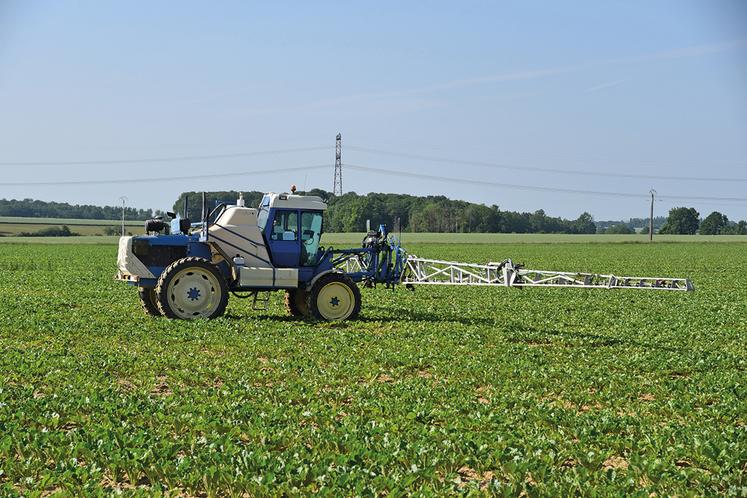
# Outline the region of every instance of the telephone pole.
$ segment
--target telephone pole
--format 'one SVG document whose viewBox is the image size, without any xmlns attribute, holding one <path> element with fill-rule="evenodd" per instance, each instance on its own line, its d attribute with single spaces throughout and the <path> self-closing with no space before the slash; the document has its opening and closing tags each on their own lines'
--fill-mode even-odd
<svg viewBox="0 0 747 498">
<path fill-rule="evenodd" d="M 650 190 L 651 199 L 650 206 L 649 229 L 649 241 L 651 242 L 653 239 L 653 214 L 655 197 L 656 191 L 653 189 Z"/>
<path fill-rule="evenodd" d="M 127 199 L 125 196 L 123 196 L 119 198 L 122 202 L 122 209 L 121 228 L 121 235 L 125 237 L 125 203 Z"/>
<path fill-rule="evenodd" d="M 341 152 L 341 135 L 339 132 L 336 137 L 335 154 L 335 168 L 334 172 L 333 195 L 338 196 L 342 196 L 343 192 L 342 183 L 342 175 Z"/>
</svg>

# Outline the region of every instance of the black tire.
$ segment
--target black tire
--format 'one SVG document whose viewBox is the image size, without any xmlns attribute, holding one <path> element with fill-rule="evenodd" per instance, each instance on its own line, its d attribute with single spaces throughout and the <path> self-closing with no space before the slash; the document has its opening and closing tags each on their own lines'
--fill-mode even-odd
<svg viewBox="0 0 747 498">
<path fill-rule="evenodd" d="M 175 261 L 164 270 L 158 280 L 156 291 L 157 304 L 161 313 L 168 318 L 187 319 L 205 318 L 212 319 L 223 315 L 228 301 L 228 289 L 225 279 L 217 267 L 204 258 L 194 257 L 187 257 Z"/>
<path fill-rule="evenodd" d="M 161 316 L 161 313 L 158 307 L 156 295 L 155 288 L 150 288 L 138 287 L 138 293 L 143 311 L 150 316 Z"/>
<path fill-rule="evenodd" d="M 307 300 L 308 298 L 308 291 L 301 289 L 290 289 L 285 291 L 285 307 L 288 314 L 295 317 L 309 317 L 310 313 Z"/>
<path fill-rule="evenodd" d="M 311 316 L 319 320 L 331 321 L 342 320 L 353 320 L 358 317 L 361 307 L 361 296 L 359 288 L 348 276 L 341 273 L 330 273 L 322 276 L 315 282 L 307 298 L 307 303 Z M 336 309 L 341 304 L 344 308 Z M 328 304 L 326 299 L 330 299 Z"/>
</svg>

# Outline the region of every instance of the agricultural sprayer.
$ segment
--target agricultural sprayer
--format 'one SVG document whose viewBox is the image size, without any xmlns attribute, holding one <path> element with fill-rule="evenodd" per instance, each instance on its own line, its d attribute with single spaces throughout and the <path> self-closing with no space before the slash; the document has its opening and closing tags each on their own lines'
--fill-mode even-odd
<svg viewBox="0 0 747 498">
<path fill-rule="evenodd" d="M 137 287 L 143 308 L 149 314 L 184 319 L 219 317 L 224 313 L 230 293 L 237 297 L 253 299 L 253 307 L 264 309 L 272 291 L 284 290 L 286 308 L 291 315 L 327 320 L 356 319 L 362 306 L 358 283 L 371 288 L 381 283 L 388 288 L 403 283 L 409 288 L 419 285 L 449 285 L 659 290 L 664 291 L 693 291 L 690 279 L 662 277 L 621 277 L 610 275 L 525 269 L 509 260 L 484 264 L 462 263 L 420 258 L 406 253 L 396 237 L 389 235 L 384 225 L 366 235 L 361 247 L 344 249 L 325 248 L 320 245 L 323 228 L 323 213 L 327 207 L 320 197 L 296 195 L 293 187 L 290 193 L 267 193 L 257 208 L 246 207 L 241 196 L 234 205 L 221 203 L 208 213 L 204 193 L 202 204 L 202 220 L 195 224 L 183 216 L 167 213 L 172 219 L 168 224 L 160 219 L 148 220 L 145 225 L 147 235 L 121 237 L 119 245 L 117 278 Z"/>
</svg>

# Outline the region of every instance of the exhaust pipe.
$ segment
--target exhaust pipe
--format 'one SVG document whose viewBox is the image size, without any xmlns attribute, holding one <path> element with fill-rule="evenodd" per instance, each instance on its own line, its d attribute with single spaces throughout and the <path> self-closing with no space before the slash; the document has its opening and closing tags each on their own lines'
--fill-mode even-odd
<svg viewBox="0 0 747 498">
<path fill-rule="evenodd" d="M 207 198 L 206 194 L 203 190 L 202 195 L 202 214 L 201 218 L 202 224 L 202 234 L 201 241 L 208 241 L 208 219 Z"/>
</svg>

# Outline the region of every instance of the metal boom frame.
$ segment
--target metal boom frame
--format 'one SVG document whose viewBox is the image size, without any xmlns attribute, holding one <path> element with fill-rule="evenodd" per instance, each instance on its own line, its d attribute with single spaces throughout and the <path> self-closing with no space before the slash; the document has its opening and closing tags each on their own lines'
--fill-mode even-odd
<svg viewBox="0 0 747 498">
<path fill-rule="evenodd" d="M 613 289 L 638 289 L 680 291 L 693 291 L 694 287 L 689 279 L 664 277 L 625 277 L 602 274 L 525 269 L 520 265 L 516 265 L 509 259 L 499 263 L 493 262 L 486 264 L 463 263 L 421 258 L 408 255 L 401 282 L 410 285 L 456 285 L 522 287 L 547 287 Z"/>
</svg>

